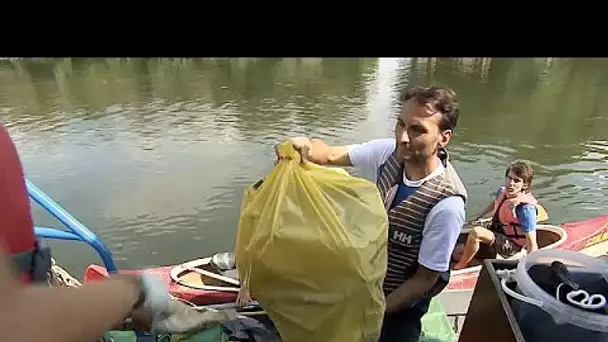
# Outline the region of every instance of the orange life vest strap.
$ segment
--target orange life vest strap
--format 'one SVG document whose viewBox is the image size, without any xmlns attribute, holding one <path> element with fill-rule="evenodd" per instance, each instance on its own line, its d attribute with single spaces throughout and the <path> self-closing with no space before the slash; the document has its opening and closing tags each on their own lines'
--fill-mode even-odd
<svg viewBox="0 0 608 342">
<path fill-rule="evenodd" d="M 491 231 L 504 235 L 508 238 L 511 239 L 521 238 L 525 238 L 526 235 L 518 234 L 516 229 L 513 227 L 518 227 L 520 224 L 514 223 L 509 224 L 512 228 L 514 234 L 508 234 L 505 228 L 507 226 L 500 222 L 499 215 L 500 210 L 502 205 L 503 205 L 507 198 L 505 195 L 502 200 L 497 207 L 491 221 L 490 228 Z"/>
</svg>

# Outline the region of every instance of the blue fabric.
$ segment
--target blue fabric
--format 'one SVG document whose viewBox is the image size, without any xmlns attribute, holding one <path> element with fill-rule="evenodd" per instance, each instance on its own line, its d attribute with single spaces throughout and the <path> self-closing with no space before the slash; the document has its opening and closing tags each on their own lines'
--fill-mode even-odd
<svg viewBox="0 0 608 342">
<path fill-rule="evenodd" d="M 409 196 L 417 191 L 419 187 L 410 187 L 404 184 L 405 183 L 400 183 L 398 187 L 397 193 L 391 205 L 391 209 L 395 207 L 400 203 L 409 197 Z"/>
<path fill-rule="evenodd" d="M 518 219 L 520 224 L 520 228 L 525 232 L 533 232 L 536 228 L 537 213 L 535 205 L 530 204 L 519 204 L 516 209 L 516 215 Z"/>
</svg>

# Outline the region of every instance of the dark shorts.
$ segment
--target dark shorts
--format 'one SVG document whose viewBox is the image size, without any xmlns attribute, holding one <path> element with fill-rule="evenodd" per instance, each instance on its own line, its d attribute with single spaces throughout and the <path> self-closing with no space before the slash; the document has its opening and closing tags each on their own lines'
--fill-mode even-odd
<svg viewBox="0 0 608 342">
<path fill-rule="evenodd" d="M 416 342 L 420 339 L 422 328 L 421 320 L 424 315 L 428 311 L 430 303 L 430 299 L 424 299 L 414 306 L 391 314 L 385 314 L 383 321 L 380 339 L 378 342 Z"/>
<path fill-rule="evenodd" d="M 495 237 L 493 242 L 490 247 L 492 248 L 494 252 L 500 255 L 504 258 L 508 258 L 520 252 L 523 248 L 523 247 L 515 243 L 506 236 L 502 234 L 498 233 L 494 233 Z"/>
</svg>

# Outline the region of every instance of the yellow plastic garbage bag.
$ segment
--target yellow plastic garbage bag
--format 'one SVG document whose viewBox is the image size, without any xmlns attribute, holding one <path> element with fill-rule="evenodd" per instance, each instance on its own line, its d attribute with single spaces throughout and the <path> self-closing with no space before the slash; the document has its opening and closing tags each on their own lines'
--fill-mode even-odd
<svg viewBox="0 0 608 342">
<path fill-rule="evenodd" d="M 236 261 L 242 285 L 248 288 L 253 298 L 260 303 L 274 323 L 283 340 L 287 342 L 343 342 L 376 341 L 379 337 L 385 305 L 382 285 L 387 265 L 387 242 L 388 218 L 379 192 L 374 184 L 364 179 L 351 176 L 343 169 L 324 167 L 311 163 L 301 164 L 299 155 L 289 143 L 279 145 L 279 154 L 293 159 L 281 160 L 264 180 L 253 184 L 246 190 L 242 205 L 236 244 Z"/>
</svg>

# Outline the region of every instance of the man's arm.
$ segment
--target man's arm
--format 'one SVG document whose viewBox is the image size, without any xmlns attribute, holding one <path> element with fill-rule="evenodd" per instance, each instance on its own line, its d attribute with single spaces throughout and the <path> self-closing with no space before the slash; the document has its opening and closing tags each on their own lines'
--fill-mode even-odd
<svg viewBox="0 0 608 342">
<path fill-rule="evenodd" d="M 419 266 L 417 272 L 397 289 L 387 297 L 386 308 L 387 312 L 394 312 L 410 306 L 427 294 L 435 284 L 441 273 L 448 270 L 453 251 L 465 219 L 464 201 L 458 196 L 451 196 L 437 203 L 429 213 L 426 220 L 418 260 Z"/>
<path fill-rule="evenodd" d="M 320 139 L 303 137 L 290 138 L 295 148 L 305 159 L 319 165 L 342 166 L 342 167 L 353 166 L 350 160 L 347 146 L 330 146 Z"/>
<path fill-rule="evenodd" d="M 526 236 L 526 250 L 530 253 L 535 251 L 538 250 L 537 236 L 536 231 L 531 231 L 533 232 L 527 232 L 523 234 Z"/>
<path fill-rule="evenodd" d="M 364 171 L 372 173 L 375 176 L 381 164 L 385 162 L 395 148 L 395 139 L 375 139 L 362 143 L 343 146 L 329 146 L 320 139 L 298 138 L 291 138 L 295 148 L 308 160 L 317 164 L 324 165 L 339 166 L 343 167 L 352 166 Z"/>
<path fill-rule="evenodd" d="M 440 272 L 428 269 L 420 264 L 417 271 L 411 279 L 409 279 L 387 297 L 386 302 L 386 311 L 389 313 L 394 313 L 413 304 L 420 299 L 429 291 L 439 278 Z"/>
<path fill-rule="evenodd" d="M 3 254 L 0 258 L 0 303 L 0 329 L 3 341 L 21 342 L 38 341 L 47 342 L 94 341 L 100 339 L 103 334 L 118 322 L 124 319 L 129 314 L 140 295 L 140 288 L 135 280 L 125 276 L 84 285 L 80 288 L 34 286 L 22 287 L 13 276 L 7 259 Z"/>
<path fill-rule="evenodd" d="M 536 224 L 537 216 L 536 207 L 531 204 L 525 204 L 519 205 L 516 209 L 516 214 L 519 220 L 520 226 L 523 231 L 526 238 L 526 249 L 528 253 L 535 252 L 538 248 L 536 229 Z"/>
</svg>

